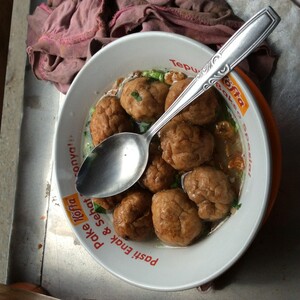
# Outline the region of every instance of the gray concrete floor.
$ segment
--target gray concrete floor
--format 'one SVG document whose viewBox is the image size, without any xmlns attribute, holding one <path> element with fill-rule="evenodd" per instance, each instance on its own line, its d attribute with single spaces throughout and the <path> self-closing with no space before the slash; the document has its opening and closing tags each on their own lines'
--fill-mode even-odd
<svg viewBox="0 0 300 300">
<path fill-rule="evenodd" d="M 1 123 L 2 110 L 5 82 L 6 69 L 7 61 L 8 46 L 10 30 L 11 16 L 13 0 L 9 0 L 5 1 L 2 1 L 1 5 L 0 16 L 0 41 L 1 39 L 0 48 L 0 125 Z"/>
</svg>

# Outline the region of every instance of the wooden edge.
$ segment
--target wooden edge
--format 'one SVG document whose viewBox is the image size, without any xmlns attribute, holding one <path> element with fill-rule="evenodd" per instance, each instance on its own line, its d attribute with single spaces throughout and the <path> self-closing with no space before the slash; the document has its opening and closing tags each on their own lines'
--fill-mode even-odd
<svg viewBox="0 0 300 300">
<path fill-rule="evenodd" d="M 0 139 L 0 189 L 1 193 L 0 204 L 0 248 L 1 252 L 0 259 L 0 282 L 6 283 L 7 279 L 10 239 L 13 221 L 13 215 L 17 184 L 21 127 L 23 112 L 24 84 L 26 60 L 27 17 L 30 7 L 30 0 L 24 0 L 22 1 L 14 1 L 12 12 L 10 38 L 8 52 L 6 76 L 3 103 L 2 119 Z"/>
</svg>

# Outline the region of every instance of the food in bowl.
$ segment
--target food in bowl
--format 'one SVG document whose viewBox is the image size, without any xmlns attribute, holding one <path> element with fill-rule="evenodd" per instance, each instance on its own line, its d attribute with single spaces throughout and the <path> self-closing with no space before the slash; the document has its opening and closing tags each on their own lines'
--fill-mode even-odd
<svg viewBox="0 0 300 300">
<path fill-rule="evenodd" d="M 112 213 L 114 231 L 122 238 L 137 241 L 146 240 L 155 236 L 169 246 L 187 246 L 194 243 L 211 232 L 231 214 L 233 207 L 238 207 L 238 201 L 241 188 L 245 163 L 239 128 L 233 114 L 215 88 L 211 88 L 198 98 L 169 122 L 151 143 L 148 165 L 138 184 L 121 194 L 106 198 L 94 198 L 93 203 L 98 211 Z M 193 79 L 184 73 L 172 70 L 143 70 L 134 72 L 123 78 L 117 79 L 107 91 L 91 109 L 86 123 L 83 140 L 83 157 L 89 154 L 92 148 L 113 134 L 125 131 L 144 133 L 163 113 Z"/>
</svg>

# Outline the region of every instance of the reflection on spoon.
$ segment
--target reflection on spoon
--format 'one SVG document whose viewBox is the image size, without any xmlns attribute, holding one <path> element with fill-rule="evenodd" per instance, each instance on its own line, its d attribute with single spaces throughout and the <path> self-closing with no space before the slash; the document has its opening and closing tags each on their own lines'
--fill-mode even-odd
<svg viewBox="0 0 300 300">
<path fill-rule="evenodd" d="M 164 114 L 157 120 L 147 132 L 143 134 L 127 133 L 118 133 L 108 138 L 93 149 L 91 153 L 84 161 L 79 171 L 76 183 L 77 191 L 85 196 L 102 198 L 118 194 L 126 190 L 139 180 L 146 167 L 148 159 L 148 150 L 150 142 L 154 135 L 176 115 L 194 100 L 227 74 L 243 59 L 253 50 L 270 34 L 280 21 L 279 17 L 271 7 L 267 7 L 259 12 L 240 28 L 227 42 L 211 59 Z"/>
<path fill-rule="evenodd" d="M 148 152 L 148 145 L 145 139 L 141 135 L 126 132 L 114 135 L 108 138 L 96 147 L 93 150 L 84 161 L 79 172 L 76 183 L 78 191 L 86 196 L 105 197 L 116 194 L 125 190 L 132 186 L 139 178 L 142 174 L 147 164 Z M 94 190 L 94 186 L 97 190 L 98 185 L 100 188 L 101 194 Z"/>
</svg>

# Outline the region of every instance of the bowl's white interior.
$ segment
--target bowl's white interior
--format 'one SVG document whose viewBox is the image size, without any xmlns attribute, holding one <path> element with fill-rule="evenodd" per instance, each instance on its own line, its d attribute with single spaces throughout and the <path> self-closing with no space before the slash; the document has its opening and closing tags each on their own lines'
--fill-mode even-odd
<svg viewBox="0 0 300 300">
<path fill-rule="evenodd" d="M 186 248 L 176 248 L 164 247 L 157 241 L 142 243 L 126 241 L 113 241 L 114 233 L 103 235 L 104 227 L 113 230 L 109 217 L 103 216 L 105 224 L 97 226 L 88 206 L 88 201 L 84 202 L 85 198 L 80 196 L 82 207 L 89 220 L 76 226 L 70 223 L 81 242 L 95 259 L 112 273 L 129 282 L 142 287 L 158 290 L 177 290 L 189 288 L 202 284 L 216 277 L 230 267 L 242 254 L 251 242 L 260 225 L 268 199 L 270 171 L 270 158 L 268 142 L 261 115 L 248 88 L 234 71 L 230 74 L 236 81 L 249 102 L 249 108 L 246 114 L 239 119 L 245 146 L 247 161 L 247 171 L 251 166 L 251 176 L 246 175 L 240 201 L 243 205 L 227 222 L 211 235 L 200 242 Z M 58 126 L 56 138 L 55 161 L 55 168 L 58 180 L 58 185 L 61 197 L 76 193 L 74 172 L 80 160 L 74 160 L 75 155 L 79 156 L 83 126 L 90 107 L 116 79 L 135 70 L 140 70 L 158 68 L 171 68 L 186 72 L 190 75 L 195 75 L 194 70 L 198 70 L 206 63 L 213 53 L 209 48 L 190 39 L 172 34 L 157 32 L 149 32 L 130 35 L 120 39 L 105 47 L 93 57 L 89 61 L 75 79 L 68 93 Z M 98 249 L 94 248 L 94 243 L 88 234 L 86 223 L 94 231 L 103 245 Z M 136 259 L 138 253 L 146 254 Z M 144 259 L 152 261 L 152 265 Z"/>
</svg>

